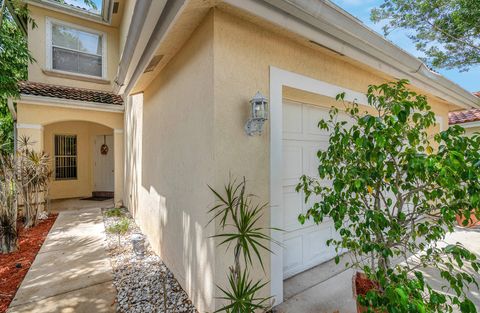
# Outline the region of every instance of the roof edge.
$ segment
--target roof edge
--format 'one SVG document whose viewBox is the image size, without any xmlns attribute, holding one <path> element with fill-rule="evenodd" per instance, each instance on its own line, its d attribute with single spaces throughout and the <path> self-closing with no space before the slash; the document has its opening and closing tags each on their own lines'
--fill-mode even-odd
<svg viewBox="0 0 480 313">
<path fill-rule="evenodd" d="M 329 1 L 271 0 L 266 0 L 262 3 L 255 0 L 224 0 L 231 5 L 240 8 L 309 39 L 321 42 L 321 44 L 348 57 L 367 65 L 394 77 L 398 76 L 409 79 L 412 84 L 445 100 L 463 108 L 480 108 L 480 99 L 457 84 L 439 74 L 432 71 L 420 60 L 397 46 L 369 28 L 356 18 L 344 10 Z M 267 15 L 267 11 L 271 13 L 272 9 L 281 11 L 281 16 L 273 14 Z"/>
<path fill-rule="evenodd" d="M 32 104 L 39 105 L 59 107 L 80 109 L 89 110 L 109 112 L 120 113 L 124 113 L 125 105 L 98 103 L 100 102 L 91 102 L 51 97 L 32 95 L 20 94 L 20 98 L 14 101 L 20 103 Z"/>
</svg>

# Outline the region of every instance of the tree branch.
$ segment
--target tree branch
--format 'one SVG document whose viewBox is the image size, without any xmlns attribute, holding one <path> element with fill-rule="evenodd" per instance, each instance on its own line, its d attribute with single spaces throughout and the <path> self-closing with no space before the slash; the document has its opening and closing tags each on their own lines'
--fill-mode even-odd
<svg viewBox="0 0 480 313">
<path fill-rule="evenodd" d="M 480 47 L 473 44 L 465 40 L 460 39 L 450 34 L 442 29 L 438 27 L 433 23 L 427 19 L 426 22 L 428 24 L 433 28 L 449 38 L 457 42 L 471 47 L 479 51 L 480 53 Z"/>
</svg>

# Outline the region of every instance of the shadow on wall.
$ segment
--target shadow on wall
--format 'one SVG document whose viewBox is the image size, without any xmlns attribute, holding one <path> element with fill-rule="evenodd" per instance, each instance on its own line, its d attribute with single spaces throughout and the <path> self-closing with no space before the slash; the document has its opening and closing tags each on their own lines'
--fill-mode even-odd
<svg viewBox="0 0 480 313">
<path fill-rule="evenodd" d="M 162 141 L 157 131 L 149 130 L 147 140 L 143 133 L 143 94 L 138 94 L 131 97 L 125 112 L 126 146 L 126 175 L 125 192 L 129 209 L 142 230 L 147 236 L 152 247 L 174 274 L 176 278 L 187 293 L 199 311 L 211 311 L 214 307 L 214 295 L 215 291 L 213 262 L 215 257 L 214 252 L 214 241 L 208 237 L 212 235 L 213 230 L 207 227 L 207 206 L 191 200 L 201 198 L 203 190 L 193 187 L 202 185 L 207 193 L 207 185 L 203 180 L 194 178 L 185 184 L 179 179 L 173 181 L 166 178 L 176 174 L 176 170 L 181 165 L 175 160 L 170 158 L 170 153 L 159 155 L 162 151 L 158 148 Z"/>
</svg>

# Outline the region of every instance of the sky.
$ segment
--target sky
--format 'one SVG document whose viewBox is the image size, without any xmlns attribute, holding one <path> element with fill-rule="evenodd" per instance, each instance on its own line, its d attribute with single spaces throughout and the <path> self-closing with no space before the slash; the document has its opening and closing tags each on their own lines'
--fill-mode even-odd
<svg viewBox="0 0 480 313">
<path fill-rule="evenodd" d="M 354 16 L 358 18 L 366 25 L 372 29 L 383 35 L 382 24 L 375 24 L 370 21 L 370 12 L 372 8 L 380 6 L 383 2 L 383 0 L 330 0 Z M 467 72 L 460 72 L 457 70 L 436 69 L 437 72 L 456 83 L 470 92 L 480 91 L 480 66 L 471 69 Z M 409 31 L 407 30 L 395 30 L 386 38 L 416 57 L 421 57 L 422 53 L 416 50 L 415 45 L 408 37 Z"/>
</svg>

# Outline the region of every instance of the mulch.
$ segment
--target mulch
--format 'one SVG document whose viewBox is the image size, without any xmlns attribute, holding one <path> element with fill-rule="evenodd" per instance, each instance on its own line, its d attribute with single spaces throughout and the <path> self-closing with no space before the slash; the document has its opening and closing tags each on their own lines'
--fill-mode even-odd
<svg viewBox="0 0 480 313">
<path fill-rule="evenodd" d="M 56 219 L 58 214 L 51 214 L 47 219 L 40 221 L 38 225 L 29 229 L 25 229 L 20 226 L 19 229 L 19 249 L 13 253 L 7 254 L 0 254 L 0 313 L 6 312 L 10 303 L 13 299 L 17 290 L 24 278 L 34 260 L 48 233 Z"/>
<path fill-rule="evenodd" d="M 379 286 L 378 287 L 378 283 L 374 282 L 367 278 L 365 274 L 357 272 L 355 278 L 355 282 L 354 280 L 355 285 L 356 295 L 360 295 L 364 296 L 371 290 L 378 290 Z"/>
</svg>

